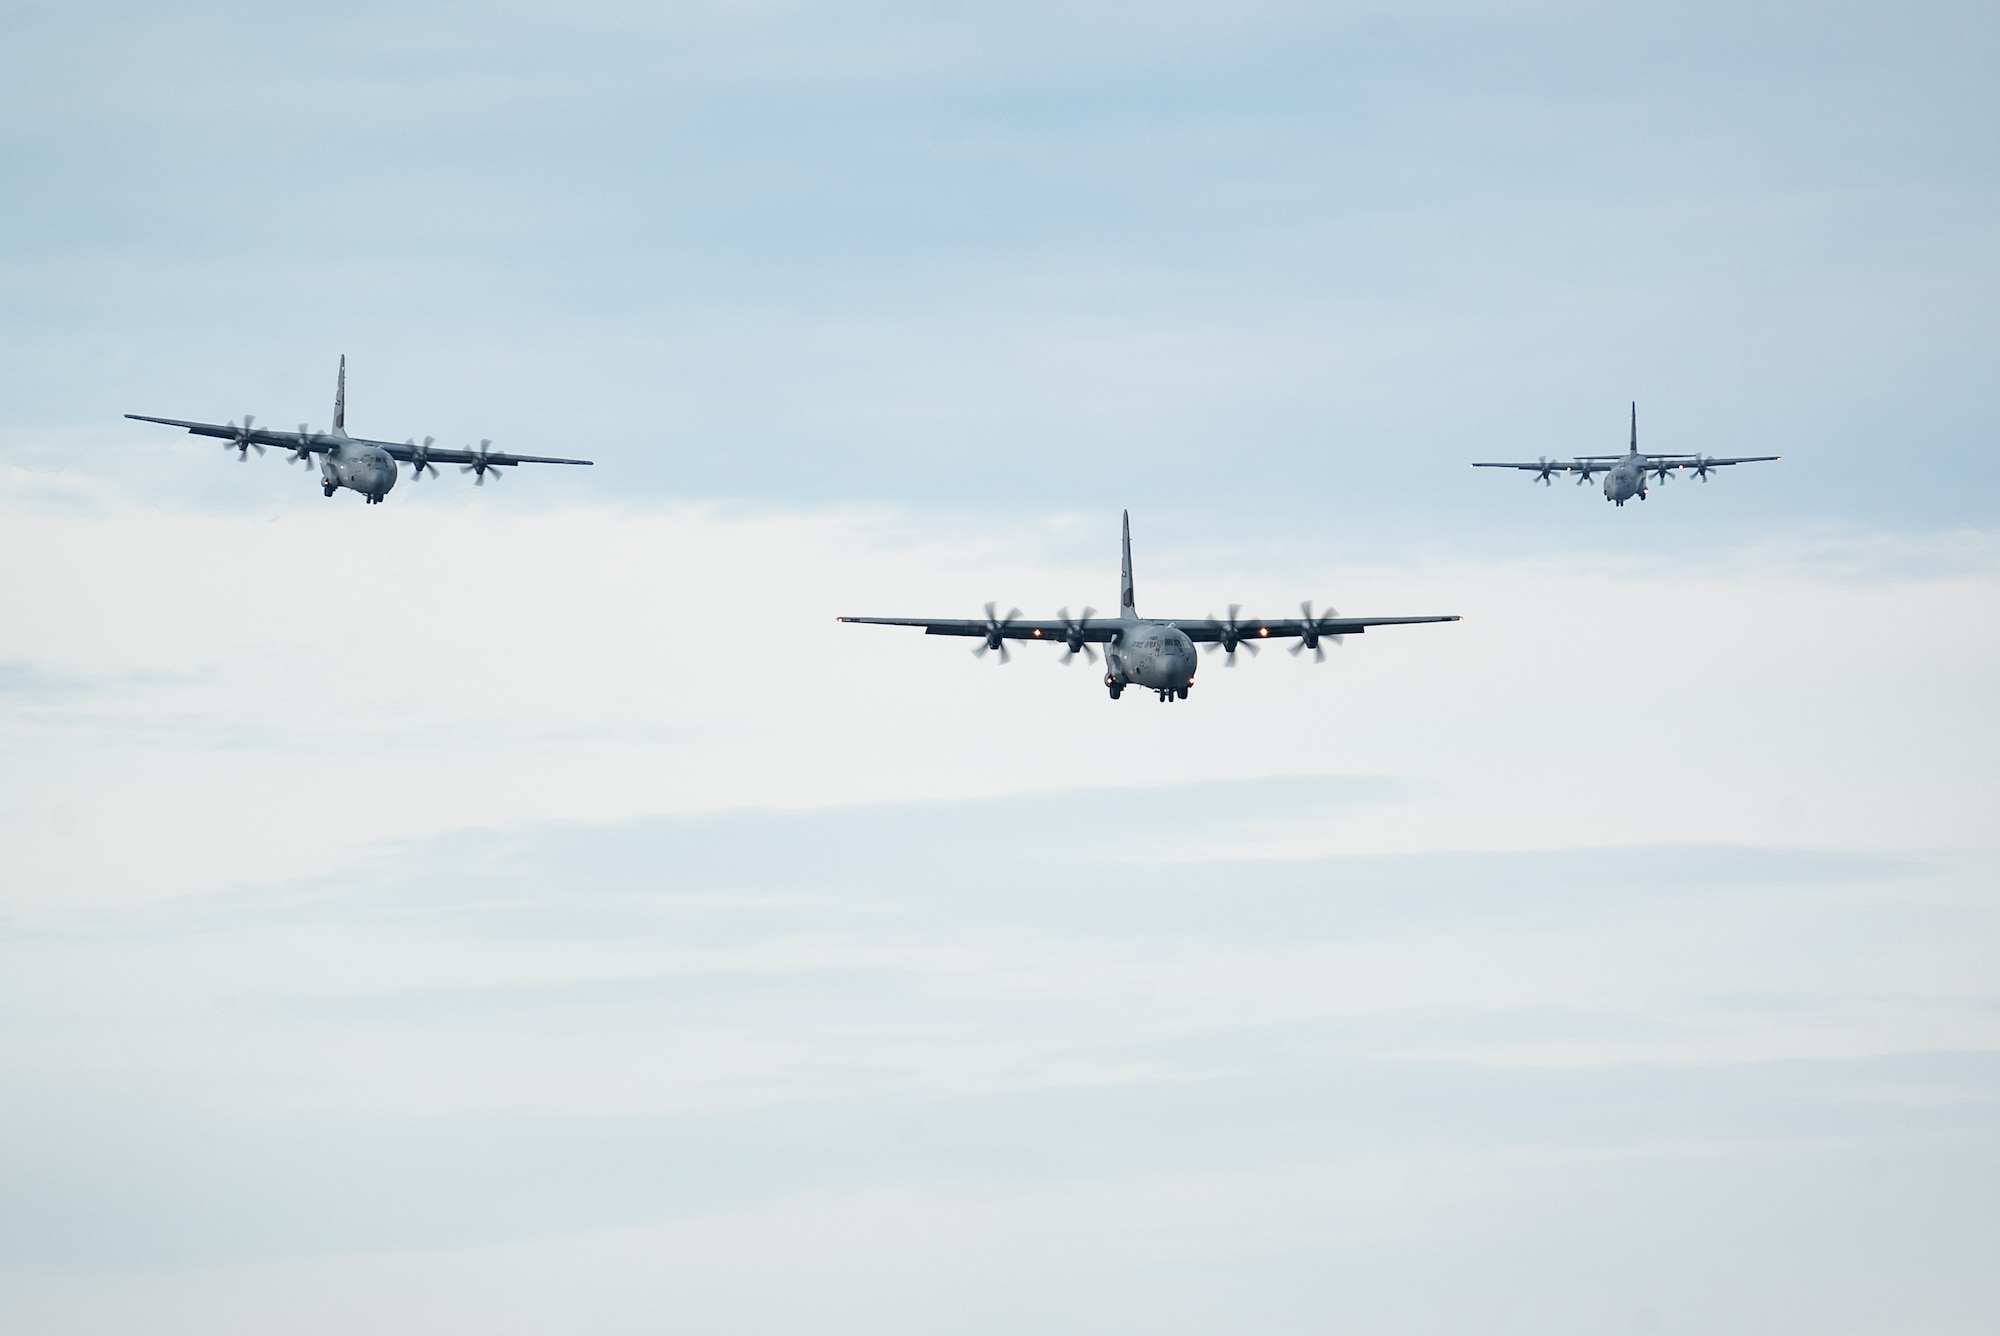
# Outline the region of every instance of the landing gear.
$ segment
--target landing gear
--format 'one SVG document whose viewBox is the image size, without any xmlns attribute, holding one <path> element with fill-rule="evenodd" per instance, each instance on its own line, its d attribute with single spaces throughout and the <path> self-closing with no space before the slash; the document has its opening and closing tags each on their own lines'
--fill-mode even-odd
<svg viewBox="0 0 2000 1336">
<path fill-rule="evenodd" d="M 322 486 L 324 496 L 328 498 L 332 497 L 337 489 L 337 484 L 331 481 L 323 481 Z"/>
<path fill-rule="evenodd" d="M 1111 699 L 1116 700 L 1120 698 L 1125 685 L 1108 674 L 1104 681 Z"/>
<path fill-rule="evenodd" d="M 1175 693 L 1176 697 L 1181 700 L 1187 700 L 1191 684 L 1179 687 Z"/>
</svg>

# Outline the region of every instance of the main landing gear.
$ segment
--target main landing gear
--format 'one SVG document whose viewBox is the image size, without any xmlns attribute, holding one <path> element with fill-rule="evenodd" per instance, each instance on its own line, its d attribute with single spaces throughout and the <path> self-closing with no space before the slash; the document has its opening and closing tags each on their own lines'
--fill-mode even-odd
<svg viewBox="0 0 2000 1336">
<path fill-rule="evenodd" d="M 337 489 L 337 484 L 331 481 L 323 481 L 322 486 L 324 496 L 328 498 L 332 497 Z"/>
<path fill-rule="evenodd" d="M 1173 699 L 1185 700 L 1188 696 L 1191 684 L 1155 690 L 1159 700 L 1163 703 Z M 1120 681 L 1108 674 L 1104 680 L 1110 697 L 1114 700 L 1120 699 L 1128 683 Z"/>
</svg>

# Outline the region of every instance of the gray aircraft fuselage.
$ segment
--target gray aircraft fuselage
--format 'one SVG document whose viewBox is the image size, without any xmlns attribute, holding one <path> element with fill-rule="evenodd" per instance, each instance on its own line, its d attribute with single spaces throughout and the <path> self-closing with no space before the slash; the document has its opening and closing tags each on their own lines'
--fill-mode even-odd
<svg viewBox="0 0 2000 1336">
<path fill-rule="evenodd" d="M 1120 619 L 1115 638 L 1105 644 L 1106 686 L 1116 688 L 1133 685 L 1180 696 L 1192 684 L 1198 662 L 1195 647 L 1189 637 L 1169 622 L 1129 619 Z"/>
<path fill-rule="evenodd" d="M 348 488 L 361 493 L 371 502 L 378 502 L 394 487 L 399 473 L 396 461 L 382 448 L 349 440 L 343 430 L 337 428 L 332 432 L 316 436 L 316 441 L 326 447 L 321 459 L 322 486 L 329 497 L 336 488 Z"/>
<path fill-rule="evenodd" d="M 1606 499 L 1620 506 L 1635 496 L 1645 500 L 1648 492 L 1646 481 L 1648 466 L 1646 457 L 1635 451 L 1612 465 L 1604 478 L 1603 491 Z"/>
</svg>

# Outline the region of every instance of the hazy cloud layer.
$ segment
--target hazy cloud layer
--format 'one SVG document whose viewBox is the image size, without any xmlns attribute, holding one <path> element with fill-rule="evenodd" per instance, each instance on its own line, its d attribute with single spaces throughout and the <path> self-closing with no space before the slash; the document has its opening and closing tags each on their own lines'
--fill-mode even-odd
<svg viewBox="0 0 2000 1336">
<path fill-rule="evenodd" d="M 657 1325 L 651 1287 L 702 1287 L 706 1267 L 666 1240 L 707 1221 L 713 1246 L 748 1227 L 764 1289 L 828 1282 L 784 1222 L 803 1210 L 840 1225 L 868 1261 L 830 1290 L 860 1327 L 915 1330 L 949 1316 L 934 1297 L 900 1307 L 895 1216 L 917 1211 L 951 1223 L 923 1264 L 965 1273 L 974 1330 L 1063 1314 L 1076 1299 L 1157 1320 L 1157 1293 L 1123 1298 L 1201 1257 L 1202 1276 L 1169 1282 L 1197 1305 L 1167 1326 L 1197 1331 L 1250 1293 L 1273 1328 L 1312 1330 L 1330 1302 L 1319 1266 L 1376 1273 L 1330 1309 L 1376 1324 L 1466 1322 L 1499 1303 L 1528 1320 L 1618 1322 L 1651 1304 L 1723 1329 L 1871 1330 L 1867 1306 L 1840 1318 L 1818 1302 L 1781 1314 L 1802 1282 L 1867 1301 L 1908 1279 L 1897 1248 L 1925 1247 L 1934 1311 L 1947 1326 L 1970 1321 L 1995 1296 L 1961 1241 L 1992 1230 L 1990 1126 L 2000 1085 L 1989 961 L 2000 925 L 1989 860 L 1682 846 L 1533 853 L 1154 863 L 1155 845 L 1384 799 L 1376 784 L 1305 778 L 808 812 L 764 811 L 458 835 L 401 846 L 340 874 L 159 906 L 18 919 L 4 936 L 10 1070 L 1 1233 L 16 1319 L 110 1268 L 197 1268 L 341 1253 L 456 1255 L 433 1280 L 440 1301 L 469 1264 L 484 1296 L 550 1285 L 509 1275 L 507 1248 L 568 1249 L 607 1267 L 638 1237 L 665 1250 L 597 1319 L 616 1331 Z M 1038 1215 L 1069 1257 L 1044 1295 L 986 1276 L 984 1227 L 1012 1231 Z M 180 1299 L 166 1320 L 257 1326 L 269 1309 Z M 1383 1286 L 1448 1256 L 1453 1286 L 1411 1305 Z M 1950 1162 L 1951 1190 L 1911 1198 L 1908 1179 Z M 369 1320 L 415 1330 L 413 1310 L 386 1305 Z M 1098 1256 L 1105 1274 L 1063 1278 L 1064 1268 Z M 1553 1290 L 1520 1294 L 1522 1265 Z"/>
</svg>

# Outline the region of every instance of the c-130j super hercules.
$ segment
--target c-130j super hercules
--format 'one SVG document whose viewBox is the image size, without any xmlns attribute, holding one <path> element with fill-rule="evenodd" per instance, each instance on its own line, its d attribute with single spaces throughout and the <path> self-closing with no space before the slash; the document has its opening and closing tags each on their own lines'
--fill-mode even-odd
<svg viewBox="0 0 2000 1336">
<path fill-rule="evenodd" d="M 1635 496 L 1642 501 L 1648 496 L 1647 478 L 1649 473 L 1662 484 L 1678 470 L 1689 470 L 1705 483 L 1712 469 L 1751 462 L 1770 462 L 1781 458 L 1776 456 L 1718 458 L 1694 454 L 1644 454 L 1637 450 L 1636 403 L 1632 404 L 1631 443 L 1627 454 L 1620 456 L 1585 456 L 1566 461 L 1542 458 L 1533 463 L 1477 462 L 1472 468 L 1505 468 L 1535 472 L 1537 481 L 1551 486 L 1553 473 L 1578 473 L 1577 486 L 1587 485 L 1594 473 L 1605 473 L 1603 488 L 1605 498 L 1620 507 Z"/>
<path fill-rule="evenodd" d="M 480 449 L 435 449 L 429 436 L 419 445 L 413 438 L 402 444 L 350 437 L 345 430 L 345 356 L 341 356 L 332 428 L 326 433 L 314 433 L 302 422 L 295 433 L 254 428 L 252 416 L 246 414 L 241 425 L 199 423 L 127 413 L 126 418 L 185 428 L 190 434 L 223 438 L 225 449 L 235 449 L 243 462 L 253 447 L 261 456 L 270 445 L 290 452 L 290 462 L 309 462 L 313 455 L 319 455 L 323 494 L 331 498 L 339 488 L 359 491 L 370 505 L 380 503 L 398 479 L 397 461 L 413 464 L 415 478 L 420 479 L 427 469 L 435 476 L 435 463 L 459 463 L 462 472 L 477 473 L 476 485 L 482 485 L 489 471 L 498 479 L 502 468 L 528 463 L 590 466 L 593 461 L 519 455 L 489 451 L 490 441 L 481 440 Z"/>
<path fill-rule="evenodd" d="M 1187 698 L 1197 668 L 1196 643 L 1224 650 L 1228 666 L 1234 666 L 1239 647 L 1254 655 L 1262 641 L 1293 639 L 1292 655 L 1313 648 L 1316 662 L 1324 659 L 1324 644 L 1375 626 L 1458 621 L 1458 616 L 1343 618 L 1330 611 L 1315 617 L 1309 602 L 1301 605 L 1302 618 L 1272 620 L 1242 619 L 1235 604 L 1224 619 L 1141 619 L 1136 610 L 1133 586 L 1129 514 L 1123 522 L 1121 604 L 1118 618 L 1095 618 L 1090 607 L 1073 619 L 1064 608 L 1054 621 L 1023 621 L 1017 608 L 1001 618 L 989 602 L 985 619 L 929 619 L 841 617 L 840 622 L 923 627 L 926 634 L 979 637 L 974 655 L 995 651 L 1001 664 L 1008 662 L 1008 640 L 1046 641 L 1066 646 L 1061 662 L 1067 664 L 1080 652 L 1095 662 L 1094 644 L 1104 646 L 1105 684 L 1112 699 L 1119 699 L 1127 685 L 1153 690 L 1162 702 Z"/>
</svg>

